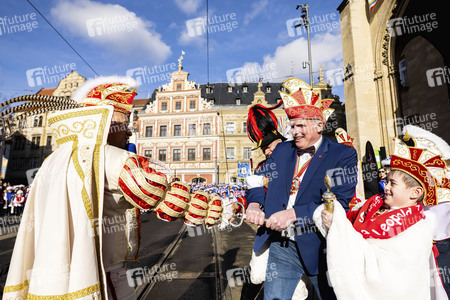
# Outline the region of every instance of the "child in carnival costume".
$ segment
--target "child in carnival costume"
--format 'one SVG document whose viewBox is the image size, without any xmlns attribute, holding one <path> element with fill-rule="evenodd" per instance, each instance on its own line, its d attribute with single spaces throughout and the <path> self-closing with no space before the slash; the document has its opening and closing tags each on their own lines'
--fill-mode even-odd
<svg viewBox="0 0 450 300">
<path fill-rule="evenodd" d="M 436 249 L 433 245 L 436 228 L 447 228 L 449 219 L 427 217 L 423 209 L 434 206 L 449 213 L 447 204 L 450 199 L 450 179 L 447 166 L 444 158 L 450 156 L 450 148 L 441 138 L 410 125 L 404 127 L 405 140 L 411 139 L 415 145 L 410 147 L 396 138 L 394 154 L 391 159 L 391 171 L 388 176 L 385 194 L 375 195 L 360 205 L 356 206 L 346 214 L 340 203 L 334 200 L 334 213 L 324 210 L 324 205 L 319 206 L 314 213 L 314 219 L 320 231 L 327 238 L 327 259 L 330 281 L 338 299 L 396 299 L 448 299 L 437 271 L 435 260 Z"/>
</svg>

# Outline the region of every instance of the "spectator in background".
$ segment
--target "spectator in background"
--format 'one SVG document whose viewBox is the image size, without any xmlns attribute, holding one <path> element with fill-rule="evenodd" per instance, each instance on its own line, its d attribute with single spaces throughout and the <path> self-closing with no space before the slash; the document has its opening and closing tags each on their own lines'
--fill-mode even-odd
<svg viewBox="0 0 450 300">
<path fill-rule="evenodd" d="M 385 192 L 385 187 L 387 183 L 387 179 L 386 181 L 387 175 L 385 170 L 382 166 L 382 168 L 379 168 L 378 172 L 379 176 L 378 188 L 378 192 L 382 194 L 383 193 Z"/>
<path fill-rule="evenodd" d="M 15 196 L 13 187 L 7 185 L 6 192 L 4 195 L 4 201 L 3 209 L 4 211 L 6 216 L 8 216 L 12 214 L 13 208 L 11 209 L 13 202 L 14 196 Z"/>
<path fill-rule="evenodd" d="M 25 202 L 25 198 L 24 193 L 22 189 L 18 189 L 16 193 L 14 199 L 13 206 L 14 204 L 14 214 L 16 215 L 20 215 L 22 214 Z"/>
</svg>

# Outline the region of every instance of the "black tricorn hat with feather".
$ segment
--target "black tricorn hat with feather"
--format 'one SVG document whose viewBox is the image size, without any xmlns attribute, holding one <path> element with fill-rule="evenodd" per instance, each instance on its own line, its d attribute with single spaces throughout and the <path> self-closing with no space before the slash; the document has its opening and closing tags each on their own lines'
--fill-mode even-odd
<svg viewBox="0 0 450 300">
<path fill-rule="evenodd" d="M 278 132 L 278 127 L 277 118 L 271 110 L 279 106 L 276 106 L 269 108 L 259 104 L 252 106 L 249 110 L 247 121 L 247 130 L 248 136 L 252 141 L 257 143 L 257 147 L 253 150 L 266 146 L 278 139 L 285 141 L 286 139 L 282 134 Z"/>
</svg>

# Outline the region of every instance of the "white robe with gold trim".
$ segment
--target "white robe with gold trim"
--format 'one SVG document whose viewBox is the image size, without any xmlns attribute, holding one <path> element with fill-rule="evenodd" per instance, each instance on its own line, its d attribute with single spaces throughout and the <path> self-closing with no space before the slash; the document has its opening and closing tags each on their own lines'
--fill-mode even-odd
<svg viewBox="0 0 450 300">
<path fill-rule="evenodd" d="M 430 259 L 433 258 L 432 249 L 433 240 L 431 223 L 426 219 L 420 221 L 403 232 L 389 239 L 364 239 L 361 234 L 357 232 L 347 218 L 344 210 L 340 204 L 335 201 L 335 209 L 331 227 L 326 234 L 321 222 L 321 213 L 323 205 L 319 206 L 316 210 L 313 217 L 320 231 L 327 237 L 327 253 L 328 277 L 338 299 L 351 300 L 380 300 L 443 299 L 434 294 L 434 287 L 430 287 L 430 268 L 434 268 L 430 263 Z"/>
<path fill-rule="evenodd" d="M 63 298 L 68 299 L 96 299 L 101 297 L 101 289 L 105 287 L 104 266 L 97 262 L 102 259 L 96 249 L 101 239 L 92 228 L 96 218 L 101 218 L 104 189 L 104 154 L 108 131 L 114 107 L 104 107 L 89 107 L 60 112 L 50 115 L 49 121 L 54 129 L 54 135 L 59 146 L 43 163 L 33 182 L 16 239 L 4 292 L 4 299 L 41 299 Z"/>
</svg>

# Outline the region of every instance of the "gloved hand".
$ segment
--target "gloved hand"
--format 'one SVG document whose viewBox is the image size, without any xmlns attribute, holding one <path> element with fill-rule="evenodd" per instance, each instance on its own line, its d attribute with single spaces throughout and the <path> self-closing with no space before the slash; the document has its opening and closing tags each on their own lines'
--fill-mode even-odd
<svg viewBox="0 0 450 300">
<path fill-rule="evenodd" d="M 250 175 L 252 176 L 247 176 L 245 179 L 245 184 L 246 184 L 248 189 L 250 189 L 258 187 L 263 187 L 264 185 L 264 176 L 258 175 Z"/>
</svg>

